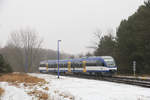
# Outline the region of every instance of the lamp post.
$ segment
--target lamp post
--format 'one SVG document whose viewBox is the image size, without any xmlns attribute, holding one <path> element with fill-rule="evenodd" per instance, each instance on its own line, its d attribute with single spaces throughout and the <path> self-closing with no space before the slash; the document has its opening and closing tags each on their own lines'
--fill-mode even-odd
<svg viewBox="0 0 150 100">
<path fill-rule="evenodd" d="M 58 65 L 58 72 L 57 70 L 58 77 L 58 79 L 60 74 L 59 71 L 59 56 L 60 58 L 59 51 L 59 42 L 61 42 L 61 40 L 58 40 L 57 43 L 57 47 L 58 45 L 57 50 L 58 48 L 57 53 Z"/>
</svg>

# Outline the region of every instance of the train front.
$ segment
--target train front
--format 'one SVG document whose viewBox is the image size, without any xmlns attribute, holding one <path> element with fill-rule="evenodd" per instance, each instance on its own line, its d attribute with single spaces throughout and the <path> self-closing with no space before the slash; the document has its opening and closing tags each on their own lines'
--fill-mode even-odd
<svg viewBox="0 0 150 100">
<path fill-rule="evenodd" d="M 106 66 L 108 70 L 108 74 L 112 75 L 116 73 L 117 71 L 117 67 L 115 63 L 115 59 L 114 61 L 113 57 L 109 56 L 103 56 L 105 57 L 101 57 L 104 59 L 105 65 Z"/>
</svg>

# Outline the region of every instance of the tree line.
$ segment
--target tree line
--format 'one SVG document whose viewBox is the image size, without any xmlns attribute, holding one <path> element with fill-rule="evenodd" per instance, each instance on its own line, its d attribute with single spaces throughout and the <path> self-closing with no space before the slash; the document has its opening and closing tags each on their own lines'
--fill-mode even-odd
<svg viewBox="0 0 150 100">
<path fill-rule="evenodd" d="M 133 61 L 136 61 L 136 73 L 141 74 L 149 74 L 150 72 L 150 0 L 144 2 L 144 5 L 141 5 L 136 12 L 132 15 L 127 18 L 129 19 L 126 19 L 122 20 L 117 30 L 116 31 L 116 36 L 111 35 L 113 34 L 106 35 L 99 39 L 99 42 L 96 49 L 95 50 L 94 55 L 99 56 L 109 55 L 114 57 L 116 60 L 116 61 L 118 68 L 118 72 L 124 74 L 131 74 L 133 73 L 132 69 L 133 71 L 132 65 L 133 67 Z"/>
<path fill-rule="evenodd" d="M 53 50 L 49 49 L 45 49 L 42 47 L 43 41 L 43 39 L 39 37 L 37 32 L 35 30 L 31 29 L 20 29 L 22 30 L 13 31 L 10 36 L 10 37 L 7 42 L 7 43 L 4 47 L 0 48 L 0 55 L 0 72 L 9 72 L 13 71 L 18 72 L 38 72 L 38 69 L 40 61 L 44 60 L 53 59 L 57 59 L 57 52 Z M 70 56 L 69 54 L 61 53 L 60 55 L 61 59 L 62 59 L 66 58 Z M 1 64 L 2 61 L 3 64 Z M 7 69 L 9 70 L 6 70 Z"/>
</svg>

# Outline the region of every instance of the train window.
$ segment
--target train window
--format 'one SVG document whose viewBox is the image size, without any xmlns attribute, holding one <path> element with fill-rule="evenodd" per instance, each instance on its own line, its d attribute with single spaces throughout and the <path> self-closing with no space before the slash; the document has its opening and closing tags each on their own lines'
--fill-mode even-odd
<svg viewBox="0 0 150 100">
<path fill-rule="evenodd" d="M 40 66 L 41 67 L 43 67 L 41 63 Z"/>
<path fill-rule="evenodd" d="M 71 62 L 71 67 L 75 67 L 78 68 L 82 67 L 82 63 L 78 62 L 73 62 L 72 64 Z"/>
<path fill-rule="evenodd" d="M 55 68 L 57 67 L 57 64 L 54 64 Z"/>
<path fill-rule="evenodd" d="M 61 62 L 60 67 L 63 67 L 63 64 Z"/>
<path fill-rule="evenodd" d="M 53 68 L 53 64 L 50 64 L 50 67 Z"/>
<path fill-rule="evenodd" d="M 63 68 L 67 67 L 66 66 L 65 62 L 63 65 Z"/>
<path fill-rule="evenodd" d="M 82 67 L 82 64 L 80 62 L 79 67 Z"/>
<path fill-rule="evenodd" d="M 96 61 L 96 65 L 99 66 L 104 66 L 104 63 L 100 61 Z"/>
<path fill-rule="evenodd" d="M 74 67 L 74 63 L 71 63 L 71 67 Z"/>
<path fill-rule="evenodd" d="M 78 62 L 77 65 L 78 69 L 80 67 L 83 65 L 80 66 L 80 64 Z"/>
<path fill-rule="evenodd" d="M 69 67 L 67 66 L 68 64 L 66 62 L 65 67 L 65 68 Z"/>
<path fill-rule="evenodd" d="M 51 64 L 48 64 L 48 67 L 51 67 Z"/>
<path fill-rule="evenodd" d="M 53 68 L 55 66 L 52 64 L 50 64 L 50 67 Z"/>
<path fill-rule="evenodd" d="M 63 65 L 59 63 L 59 67 L 61 67 Z"/>
<path fill-rule="evenodd" d="M 53 63 L 52 66 L 53 69 L 55 67 Z"/>
<path fill-rule="evenodd" d="M 88 60 L 90 61 L 87 61 L 86 66 L 96 66 L 96 61 L 92 60 Z"/>
<path fill-rule="evenodd" d="M 63 65 L 64 67 L 65 68 L 66 68 L 66 64 L 65 61 Z"/>
<path fill-rule="evenodd" d="M 68 67 L 67 65 L 68 65 L 66 61 L 65 66 L 65 68 L 69 68 Z"/>
<path fill-rule="evenodd" d="M 44 67 L 46 67 L 46 64 L 41 65 Z"/>
<path fill-rule="evenodd" d="M 88 63 L 90 62 L 86 63 L 87 66 L 96 66 L 96 63 Z"/>
<path fill-rule="evenodd" d="M 78 63 L 74 63 L 74 66 L 78 68 L 79 66 L 79 64 Z"/>
<path fill-rule="evenodd" d="M 66 64 L 64 63 L 63 67 L 64 65 L 64 68 L 66 68 Z"/>
<path fill-rule="evenodd" d="M 61 65 L 62 69 L 64 66 L 64 64 L 62 62 Z"/>
</svg>

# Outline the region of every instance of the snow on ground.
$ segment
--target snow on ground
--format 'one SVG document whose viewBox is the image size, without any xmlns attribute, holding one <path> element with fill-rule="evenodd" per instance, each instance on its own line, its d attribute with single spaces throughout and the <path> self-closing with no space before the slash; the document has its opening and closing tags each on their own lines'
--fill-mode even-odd
<svg viewBox="0 0 150 100">
<path fill-rule="evenodd" d="M 35 89 L 38 90 L 42 90 L 42 92 L 45 87 L 48 87 L 49 89 L 44 91 L 50 96 L 48 97 L 52 98 L 49 100 L 150 100 L 150 88 L 145 88 L 137 86 L 130 85 L 124 84 L 115 83 L 111 82 L 101 81 L 95 80 L 81 79 L 69 77 L 60 76 L 60 79 L 58 79 L 56 75 L 41 74 L 37 74 L 33 73 L 32 74 L 28 74 L 30 75 L 45 79 L 48 83 L 44 85 L 36 85 L 31 88 L 32 87 L 24 87 L 23 83 L 22 83 L 17 87 L 7 83 L 8 82 L 0 82 L 0 87 L 2 87 L 5 91 L 3 95 L 0 99 L 1 100 L 38 100 L 38 98 L 31 96 L 27 94 L 28 92 Z"/>
<path fill-rule="evenodd" d="M 53 99 L 54 100 L 66 100 L 65 97 L 70 96 L 72 99 L 77 100 L 150 100 L 150 89 L 137 86 L 129 85 L 125 84 L 115 83 L 103 81 L 90 80 L 86 79 L 82 79 L 67 77 L 60 76 L 60 79 L 57 79 L 57 76 L 53 75 L 41 74 L 29 74 L 31 75 L 43 78 L 48 82 L 49 82 L 48 86 L 50 89 L 49 93 Z M 62 97 L 63 95 L 64 97 L 64 98 Z"/>
<path fill-rule="evenodd" d="M 14 86 L 10 86 L 7 82 L 0 82 L 0 85 L 5 91 L 2 97 L 1 99 L 0 97 L 0 100 L 20 100 L 22 97 L 22 100 L 32 100 L 32 97 L 28 95 L 27 94 L 24 90 L 25 89 L 21 89 Z"/>
</svg>

